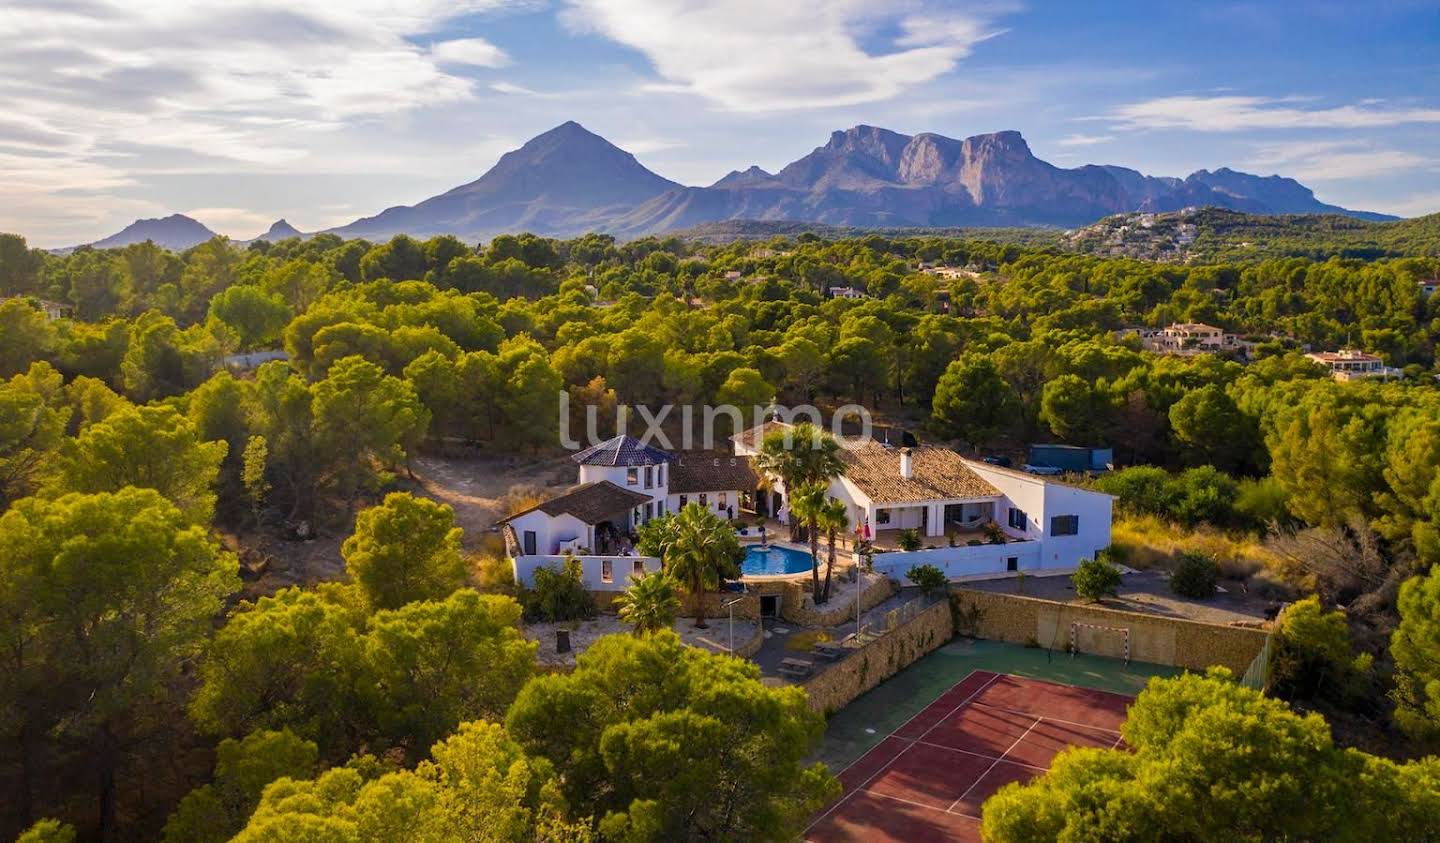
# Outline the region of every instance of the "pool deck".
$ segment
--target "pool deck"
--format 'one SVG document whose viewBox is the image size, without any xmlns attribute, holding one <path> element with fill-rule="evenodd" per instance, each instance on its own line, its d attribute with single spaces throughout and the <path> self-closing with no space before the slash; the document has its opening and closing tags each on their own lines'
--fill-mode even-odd
<svg viewBox="0 0 1440 843">
<path fill-rule="evenodd" d="M 1173 676 L 1183 672 L 1179 668 L 1135 662 L 1127 666 L 1120 660 L 1084 655 L 1073 658 L 1067 654 L 992 641 L 956 638 L 851 703 L 830 718 L 821 748 L 815 757 L 835 772 L 845 768 L 971 672 L 979 670 L 1038 679 L 1130 695 L 1138 694 L 1152 676 Z"/>
</svg>

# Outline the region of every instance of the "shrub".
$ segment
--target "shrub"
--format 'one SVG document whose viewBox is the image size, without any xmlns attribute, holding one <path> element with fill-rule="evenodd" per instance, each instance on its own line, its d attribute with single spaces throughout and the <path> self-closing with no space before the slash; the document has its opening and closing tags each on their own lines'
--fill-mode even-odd
<svg viewBox="0 0 1440 843">
<path fill-rule="evenodd" d="M 1270 691 L 1282 699 L 1310 699 L 1320 696 L 1342 699 L 1350 693 L 1357 666 L 1352 655 L 1349 627 L 1345 612 L 1338 610 L 1326 611 L 1316 595 L 1290 604 L 1279 616 L 1271 662 Z"/>
<path fill-rule="evenodd" d="M 534 587 L 521 589 L 520 600 L 527 620 L 551 622 L 587 619 L 595 615 L 594 603 L 584 586 L 582 567 L 580 561 L 572 558 L 566 561 L 563 568 L 547 567 L 538 568 L 534 574 Z"/>
<path fill-rule="evenodd" d="M 1208 599 L 1214 595 L 1218 572 L 1216 562 L 1207 555 L 1191 552 L 1184 552 L 1179 556 L 1170 581 L 1171 588 L 1177 595 L 1199 599 Z"/>
<path fill-rule="evenodd" d="M 1167 484 L 1166 495 L 1171 516 L 1182 523 L 1192 526 L 1202 523 L 1208 523 L 1222 526 L 1233 522 L 1235 517 L 1233 504 L 1238 492 L 1237 484 L 1229 475 L 1210 466 L 1201 466 L 1189 469 L 1176 476 Z"/>
<path fill-rule="evenodd" d="M 483 593 L 515 596 L 516 586 L 512 560 L 502 555 L 482 555 L 475 564 L 477 589 Z"/>
<path fill-rule="evenodd" d="M 1135 466 L 1106 474 L 1097 479 L 1096 485 L 1101 491 L 1116 496 L 1119 507 L 1129 512 L 1155 514 L 1168 514 L 1167 497 L 1167 485 L 1171 479 L 1169 473 L 1162 468 L 1154 466 Z"/>
<path fill-rule="evenodd" d="M 916 529 L 910 528 L 901 531 L 898 538 L 898 544 L 903 551 L 914 551 L 920 549 L 922 541 L 921 537 Z"/>
<path fill-rule="evenodd" d="M 1097 601 L 1107 596 L 1115 596 L 1121 581 L 1120 569 L 1104 560 L 1096 560 L 1082 560 L 1072 576 L 1072 580 L 1077 596 L 1092 601 Z"/>
<path fill-rule="evenodd" d="M 944 589 L 948 581 L 946 575 L 934 565 L 926 564 L 911 568 L 906 575 L 908 579 L 921 589 L 923 593 L 927 595 L 939 589 Z"/>
<path fill-rule="evenodd" d="M 1272 524 L 1283 526 L 1293 523 L 1293 518 L 1287 507 L 1289 496 L 1279 481 L 1269 476 L 1259 479 L 1243 479 L 1238 485 L 1234 502 L 1234 508 L 1237 518 L 1249 527 L 1260 529 Z"/>
</svg>

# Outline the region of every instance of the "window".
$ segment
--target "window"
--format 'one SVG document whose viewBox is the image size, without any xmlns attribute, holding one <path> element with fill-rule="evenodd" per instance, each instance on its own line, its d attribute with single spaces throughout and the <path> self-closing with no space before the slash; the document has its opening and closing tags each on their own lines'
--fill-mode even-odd
<svg viewBox="0 0 1440 843">
<path fill-rule="evenodd" d="M 613 583 L 613 564 L 612 560 L 602 560 L 601 579 L 602 583 Z"/>
<path fill-rule="evenodd" d="M 725 508 L 728 502 L 727 499 L 727 492 L 718 492 L 718 508 Z"/>
<path fill-rule="evenodd" d="M 1024 511 L 1014 507 L 1010 507 L 1008 513 L 1008 526 L 1017 530 L 1027 530 L 1027 517 Z"/>
<path fill-rule="evenodd" d="M 654 482 L 654 469 L 650 466 L 646 466 L 644 470 L 644 488 L 648 489 L 653 488 Z"/>
<path fill-rule="evenodd" d="M 654 506 L 653 502 L 647 502 L 644 506 L 645 512 L 644 519 L 647 523 L 654 516 Z"/>
<path fill-rule="evenodd" d="M 699 504 L 703 507 L 708 505 L 707 493 L 703 492 L 699 494 Z"/>
<path fill-rule="evenodd" d="M 1077 535 L 1079 520 L 1077 515 L 1064 515 L 1051 517 L 1051 527 L 1050 531 L 1052 536 L 1062 536 Z"/>
<path fill-rule="evenodd" d="M 663 463 L 656 468 L 656 484 L 659 486 L 665 486 L 665 466 Z"/>
<path fill-rule="evenodd" d="M 643 576 L 645 573 L 643 560 L 636 559 L 633 563 L 633 576 L 638 577 Z"/>
<path fill-rule="evenodd" d="M 630 486 L 638 485 L 639 480 L 638 469 L 634 467 L 627 468 L 627 485 L 632 485 Z"/>
<path fill-rule="evenodd" d="M 1018 571 L 1018 557 L 1012 557 L 1006 557 L 1006 571 L 1011 572 Z"/>
<path fill-rule="evenodd" d="M 537 539 L 536 532 L 532 530 L 528 530 L 523 532 L 523 551 L 524 555 L 535 555 L 537 548 Z"/>
<path fill-rule="evenodd" d="M 876 524 L 888 524 L 891 522 L 891 518 L 889 510 L 885 510 L 877 510 L 876 515 Z"/>
<path fill-rule="evenodd" d="M 679 505 L 682 509 L 687 505 L 688 501 L 688 495 L 684 494 L 680 494 L 678 499 Z"/>
</svg>

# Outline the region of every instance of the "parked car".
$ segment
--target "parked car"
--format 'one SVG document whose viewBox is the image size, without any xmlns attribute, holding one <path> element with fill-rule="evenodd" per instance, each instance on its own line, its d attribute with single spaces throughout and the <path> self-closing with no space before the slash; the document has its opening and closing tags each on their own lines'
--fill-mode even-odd
<svg viewBox="0 0 1440 843">
<path fill-rule="evenodd" d="M 999 455 L 983 456 L 982 461 L 988 464 L 1008 468 L 1012 466 L 1014 462 L 1007 456 Z"/>
</svg>

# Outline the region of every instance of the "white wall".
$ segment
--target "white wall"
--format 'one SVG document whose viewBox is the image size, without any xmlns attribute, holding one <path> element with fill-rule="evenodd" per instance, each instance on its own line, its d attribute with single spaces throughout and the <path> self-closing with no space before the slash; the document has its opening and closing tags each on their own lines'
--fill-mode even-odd
<svg viewBox="0 0 1440 843">
<path fill-rule="evenodd" d="M 1111 544 L 1112 508 L 1113 500 L 1109 495 L 1050 482 L 1045 487 L 1044 555 L 1043 567 L 1073 568 L 1083 559 L 1090 559 Z M 1073 536 L 1054 536 L 1050 534 L 1050 519 L 1057 515 L 1075 515 L 1079 517 L 1078 534 Z"/>
<path fill-rule="evenodd" d="M 535 570 L 544 566 L 562 570 L 568 559 L 580 560 L 583 580 L 587 590 L 605 592 L 609 591 L 620 592 L 627 588 L 633 576 L 635 563 L 640 562 L 647 574 L 661 570 L 660 560 L 656 557 L 586 556 L 536 555 L 518 557 L 512 560 L 514 573 L 517 582 L 528 587 L 533 586 Z M 605 561 L 611 562 L 612 582 L 604 582 L 602 578 Z"/>
<path fill-rule="evenodd" d="M 929 564 L 939 568 L 951 579 L 972 575 L 1006 572 L 1008 558 L 1016 556 L 1019 570 L 1030 571 L 1041 569 L 1041 542 L 1011 542 L 1003 545 L 983 545 L 936 548 L 932 550 L 902 551 L 877 554 L 873 557 L 874 570 L 906 583 L 906 574 L 914 567 Z"/>
<path fill-rule="evenodd" d="M 601 481 L 608 481 L 622 488 L 650 495 L 654 502 L 663 502 L 667 499 L 671 467 L 667 464 L 648 466 L 654 479 L 663 480 L 663 483 L 652 482 L 651 488 L 646 488 L 644 484 L 646 466 L 635 466 L 637 481 L 633 486 L 628 483 L 629 466 L 606 466 L 584 465 L 579 466 L 579 482 L 583 484 Z"/>
<path fill-rule="evenodd" d="M 558 543 L 575 539 L 582 539 L 584 546 L 593 546 L 593 527 L 568 513 L 553 517 L 538 509 L 512 519 L 509 523 L 515 532 L 520 551 L 524 550 L 524 535 L 526 531 L 534 531 L 536 535 L 536 555 L 552 554 L 558 552 Z"/>
<path fill-rule="evenodd" d="M 685 492 L 686 503 L 699 503 L 701 493 L 706 496 L 706 507 L 708 511 L 723 518 L 727 517 L 727 507 L 734 510 L 736 517 L 740 517 L 740 490 L 712 490 L 704 492 Z M 667 512 L 672 513 L 678 513 L 682 507 L 679 493 L 670 493 L 667 498 Z M 719 506 L 719 495 L 725 494 L 726 507 Z"/>
<path fill-rule="evenodd" d="M 1091 558 L 1111 544 L 1112 510 L 1113 498 L 1106 494 L 995 468 L 982 462 L 966 461 L 969 466 L 1003 493 L 1009 502 L 1001 501 L 1002 511 L 997 512 L 997 520 L 1008 533 L 1015 534 L 1008 527 L 1008 506 L 1014 505 L 1026 512 L 1027 520 L 1026 538 L 1039 539 L 1042 545 L 1041 567 L 1064 569 L 1076 567 L 1081 559 Z M 1079 533 L 1074 536 L 1052 536 L 1050 519 L 1060 515 L 1075 515 L 1079 517 Z"/>
</svg>

